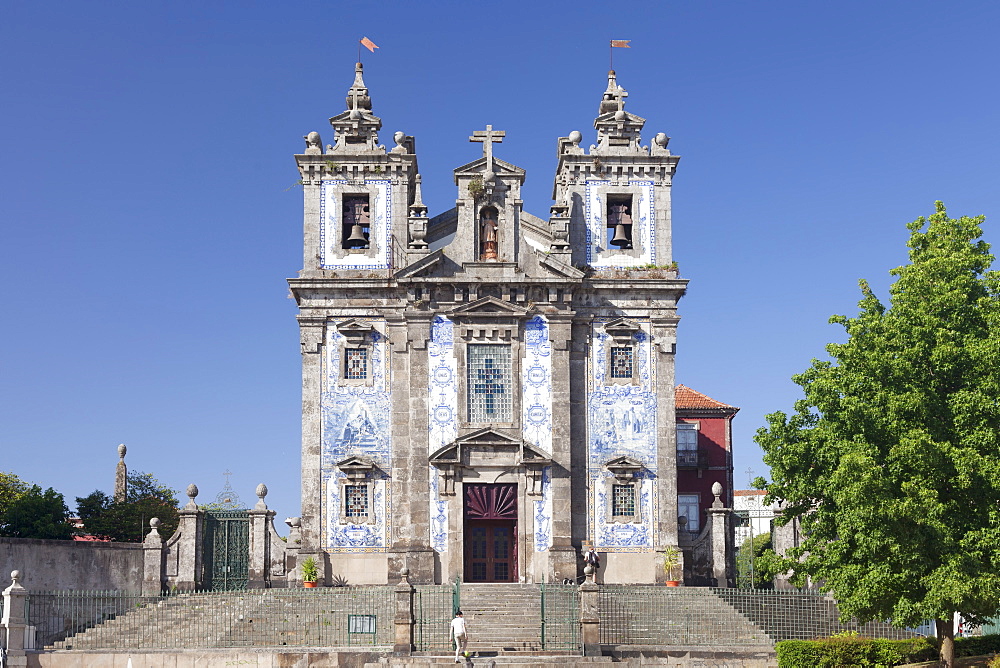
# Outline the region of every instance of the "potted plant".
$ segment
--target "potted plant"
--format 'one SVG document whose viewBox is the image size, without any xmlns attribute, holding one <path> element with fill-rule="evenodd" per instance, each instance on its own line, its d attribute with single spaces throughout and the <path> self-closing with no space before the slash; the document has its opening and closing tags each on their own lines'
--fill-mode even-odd
<svg viewBox="0 0 1000 668">
<path fill-rule="evenodd" d="M 303 561 L 301 568 L 301 574 L 304 587 L 309 588 L 313 588 L 317 586 L 318 571 L 316 561 L 314 557 L 310 556 Z"/>
<path fill-rule="evenodd" d="M 663 567 L 667 578 L 665 582 L 666 586 L 676 587 L 680 586 L 680 581 L 675 578 L 676 569 L 682 565 L 682 553 L 680 549 L 675 546 L 667 546 L 664 552 L 664 556 Z"/>
</svg>

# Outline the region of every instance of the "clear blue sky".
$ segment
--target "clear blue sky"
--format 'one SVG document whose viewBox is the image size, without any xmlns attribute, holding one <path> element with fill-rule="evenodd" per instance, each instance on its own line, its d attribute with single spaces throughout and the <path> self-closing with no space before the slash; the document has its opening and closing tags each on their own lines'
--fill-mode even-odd
<svg viewBox="0 0 1000 668">
<path fill-rule="evenodd" d="M 431 215 L 453 206 L 452 169 L 482 154 L 466 137 L 489 123 L 508 134 L 496 155 L 526 169 L 525 209 L 547 218 L 558 137 L 579 129 L 593 143 L 592 124 L 606 80 L 609 39 L 632 39 L 632 50 L 615 50 L 619 81 L 629 92 L 628 109 L 648 119 L 644 139 L 665 131 L 681 160 L 674 184 L 674 256 L 691 284 L 681 306 L 677 380 L 742 409 L 734 423 L 737 485 L 746 486 L 746 468 L 765 473 L 753 435 L 769 411 L 788 410 L 799 394 L 789 379 L 842 334 L 826 320 L 833 313 L 856 313 L 857 279 L 864 277 L 884 296 L 890 268 L 905 261 L 906 223 L 944 200 L 952 214 L 987 214 L 986 239 L 996 241 L 995 221 L 1000 221 L 999 4 L 994 2 L 861 1 L 647 2 L 624 10 L 622 3 L 34 2 L 0 2 L 0 117 L 4 138 L 0 154 L 0 287 L 3 291 L 0 362 L 0 468 L 74 497 L 112 488 L 117 443 L 129 445 L 129 464 L 180 490 L 193 480 L 207 503 L 222 488 L 226 468 L 245 502 L 263 480 L 279 519 L 299 513 L 300 361 L 295 311 L 284 280 L 301 268 L 301 195 L 292 158 L 311 129 L 330 137 L 328 118 L 344 109 L 360 37 L 367 35 L 382 48 L 363 60 L 385 143 L 396 129 L 414 135 Z"/>
</svg>

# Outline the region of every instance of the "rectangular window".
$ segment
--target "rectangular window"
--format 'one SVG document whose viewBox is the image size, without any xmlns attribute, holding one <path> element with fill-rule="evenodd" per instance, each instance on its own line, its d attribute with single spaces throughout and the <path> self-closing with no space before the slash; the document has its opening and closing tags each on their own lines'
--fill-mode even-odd
<svg viewBox="0 0 1000 668">
<path fill-rule="evenodd" d="M 606 241 L 610 249 L 616 248 L 624 250 L 633 248 L 632 235 L 633 231 L 632 210 L 632 195 L 608 195 L 607 202 L 607 236 Z"/>
<path fill-rule="evenodd" d="M 370 208 L 368 195 L 344 196 L 343 202 L 342 249 L 366 249 L 370 247 Z"/>
<path fill-rule="evenodd" d="M 612 512 L 615 517 L 633 517 L 635 514 L 635 487 L 631 484 L 614 484 L 612 487 Z"/>
<path fill-rule="evenodd" d="M 367 518 L 369 513 L 368 504 L 368 491 L 366 485 L 346 485 L 344 489 L 345 497 L 345 516 L 348 518 Z"/>
<path fill-rule="evenodd" d="M 614 346 L 610 348 L 611 358 L 611 377 L 618 379 L 631 379 L 633 376 L 633 350 L 632 346 Z"/>
<path fill-rule="evenodd" d="M 509 423 L 513 421 L 513 402 L 511 378 L 511 346 L 503 344 L 470 344 L 467 348 L 467 393 L 468 421 L 472 423 Z"/>
<path fill-rule="evenodd" d="M 691 423 L 677 423 L 676 428 L 677 452 L 677 466 L 698 466 L 698 425 Z"/>
<path fill-rule="evenodd" d="M 347 348 L 345 351 L 345 379 L 360 379 L 362 380 L 367 378 L 367 362 L 368 352 L 367 348 Z"/>
<path fill-rule="evenodd" d="M 678 516 L 687 518 L 686 529 L 691 532 L 696 532 L 700 531 L 700 510 L 699 495 L 695 494 L 678 494 Z"/>
</svg>

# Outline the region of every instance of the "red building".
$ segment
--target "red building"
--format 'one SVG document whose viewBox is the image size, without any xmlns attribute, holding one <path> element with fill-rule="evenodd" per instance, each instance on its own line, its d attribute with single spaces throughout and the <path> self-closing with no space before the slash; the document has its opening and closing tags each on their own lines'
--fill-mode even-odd
<svg viewBox="0 0 1000 668">
<path fill-rule="evenodd" d="M 700 532 L 705 525 L 706 516 L 705 509 L 711 505 L 714 499 L 711 489 L 714 482 L 720 482 L 723 490 L 721 498 L 726 507 L 733 508 L 733 470 L 731 422 L 739 408 L 722 403 L 683 385 L 677 385 L 675 392 L 677 431 L 677 466 L 678 514 L 687 518 L 687 529 L 695 533 Z"/>
</svg>

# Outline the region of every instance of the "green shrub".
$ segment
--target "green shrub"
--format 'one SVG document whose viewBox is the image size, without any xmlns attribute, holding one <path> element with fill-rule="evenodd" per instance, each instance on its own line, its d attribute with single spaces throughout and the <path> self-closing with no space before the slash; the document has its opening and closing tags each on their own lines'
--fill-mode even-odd
<svg viewBox="0 0 1000 668">
<path fill-rule="evenodd" d="M 908 663 L 933 660 L 937 657 L 937 649 L 932 639 L 918 638 L 903 640 L 872 639 L 855 636 L 840 636 L 821 640 L 807 641 L 781 641 L 776 645 L 779 668 L 846 668 L 850 667 L 869 668 L 887 667 Z"/>
<path fill-rule="evenodd" d="M 1000 653 L 1000 634 L 990 634 L 992 635 L 975 636 L 956 638 L 955 643 L 955 653 L 956 657 L 979 656 L 996 653 Z"/>
</svg>

